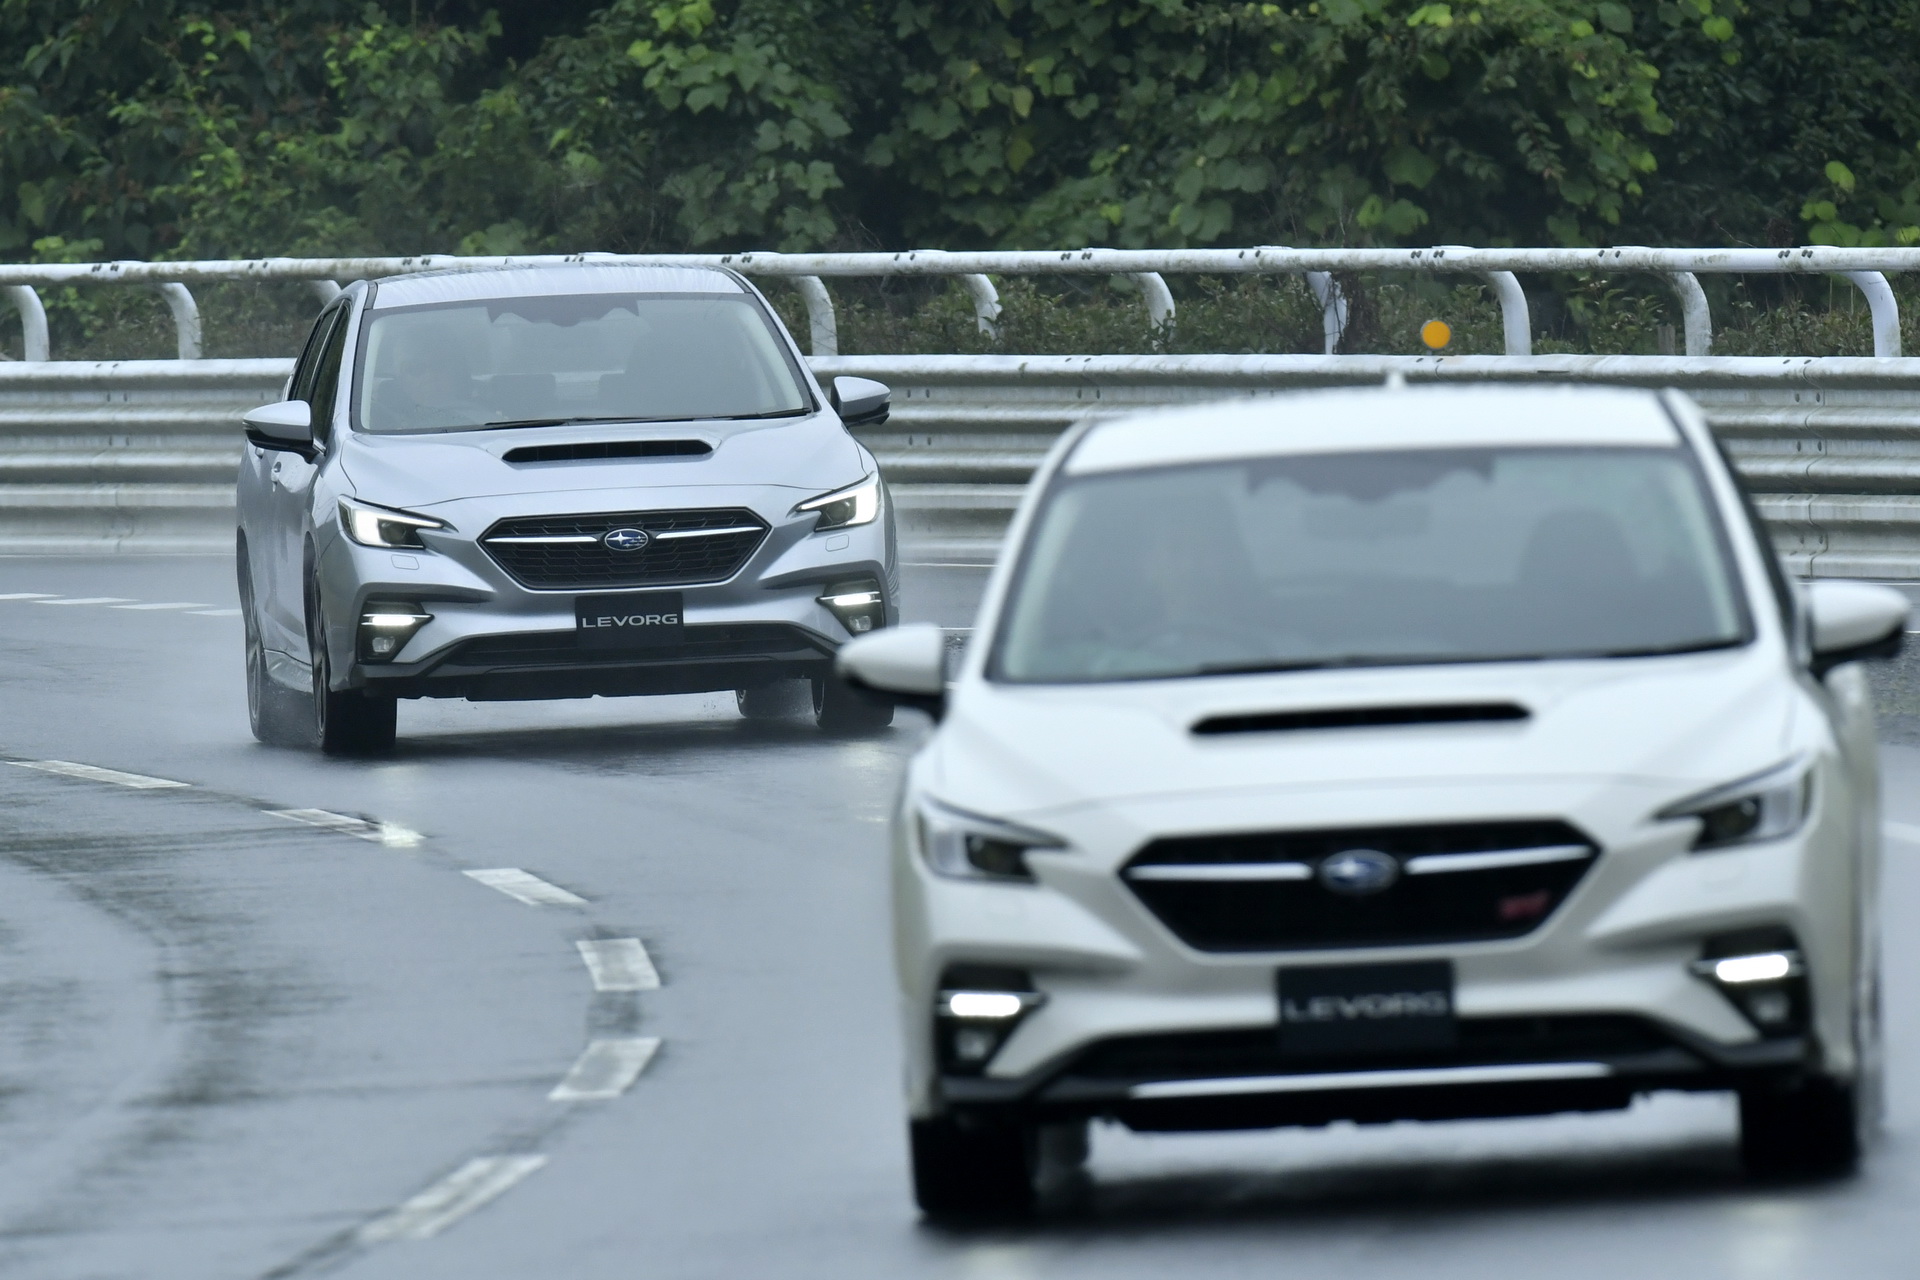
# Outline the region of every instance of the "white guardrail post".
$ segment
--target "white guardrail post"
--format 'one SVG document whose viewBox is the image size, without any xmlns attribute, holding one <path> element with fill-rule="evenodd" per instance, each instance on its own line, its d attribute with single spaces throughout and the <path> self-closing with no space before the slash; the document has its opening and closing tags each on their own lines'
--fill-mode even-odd
<svg viewBox="0 0 1920 1280">
<path fill-rule="evenodd" d="M 1901 337 L 1897 301 L 1885 276 L 1877 271 L 1850 271 L 1841 273 L 1857 287 L 1869 303 L 1876 357 L 1895 358 L 1901 356 Z"/>
<path fill-rule="evenodd" d="M 8 285 L 2 291 L 8 302 L 19 314 L 23 332 L 23 359 L 28 362 L 43 362 L 51 359 L 48 325 L 44 307 L 35 289 L 27 285 Z"/>
</svg>

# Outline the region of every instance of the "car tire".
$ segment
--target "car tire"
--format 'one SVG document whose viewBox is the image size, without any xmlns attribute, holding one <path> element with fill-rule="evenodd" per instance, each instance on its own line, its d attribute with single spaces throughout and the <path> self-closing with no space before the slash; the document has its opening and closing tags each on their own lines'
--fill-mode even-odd
<svg viewBox="0 0 1920 1280">
<path fill-rule="evenodd" d="M 1841 1177 L 1855 1170 L 1863 1150 L 1860 1100 L 1854 1083 L 1821 1076 L 1811 1076 L 1791 1084 L 1755 1084 L 1740 1090 L 1740 1148 L 1743 1165 L 1751 1175 L 1767 1178 L 1810 1179 Z"/>
<path fill-rule="evenodd" d="M 795 679 L 782 679 L 765 684 L 736 689 L 736 704 L 741 716 L 749 721 L 772 721 L 796 718 L 810 710 L 809 691 L 805 682 Z"/>
<path fill-rule="evenodd" d="M 236 562 L 244 639 L 244 665 L 250 730 L 258 741 L 267 745 L 289 747 L 309 747 L 313 745 L 312 718 L 307 713 L 306 701 L 297 690 L 290 689 L 273 680 L 269 673 L 262 636 L 256 615 L 248 555 L 243 542 L 237 549 Z"/>
<path fill-rule="evenodd" d="M 895 709 L 892 704 L 856 690 L 835 674 L 812 680 L 812 700 L 816 723 L 823 732 L 838 735 L 856 735 L 879 732 L 891 725 Z"/>
<path fill-rule="evenodd" d="M 395 743 L 397 730 L 397 699 L 361 690 L 332 691 L 329 653 L 322 634 L 317 589 L 310 584 L 308 594 L 308 629 L 312 686 L 310 708 L 313 736 L 323 754 L 338 756 L 368 755 L 390 750 Z"/>
<path fill-rule="evenodd" d="M 924 1216 L 937 1221 L 1019 1218 L 1030 1214 L 1035 1206 L 1036 1136 L 1031 1125 L 951 1116 L 909 1123 L 909 1139 L 915 1199 Z"/>
</svg>

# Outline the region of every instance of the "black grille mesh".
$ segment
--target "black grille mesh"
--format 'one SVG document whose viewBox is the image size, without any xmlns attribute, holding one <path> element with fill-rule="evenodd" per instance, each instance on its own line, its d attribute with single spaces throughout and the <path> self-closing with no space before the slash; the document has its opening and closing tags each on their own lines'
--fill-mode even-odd
<svg viewBox="0 0 1920 1280">
<path fill-rule="evenodd" d="M 1426 875 L 1403 875 L 1384 892 L 1350 897 L 1325 888 L 1317 879 L 1209 881 L 1127 879 L 1130 890 L 1183 941 L 1203 951 L 1252 951 L 1408 945 L 1491 940 L 1526 935 L 1548 919 L 1587 871 L 1598 851 L 1589 837 L 1562 821 L 1541 820 L 1468 823 L 1418 827 L 1226 834 L 1167 838 L 1148 844 L 1128 865 L 1128 871 L 1148 866 L 1300 862 L 1317 869 L 1322 859 L 1356 848 L 1383 852 L 1402 862 L 1421 855 L 1486 852 L 1555 846 L 1582 846 L 1592 852 L 1582 859 Z"/>
<path fill-rule="evenodd" d="M 481 546 L 500 567 L 522 585 L 536 589 L 589 590 L 676 586 L 723 581 L 738 571 L 769 532 L 766 522 L 747 508 L 720 509 L 627 512 L 514 518 L 497 523 L 481 537 Z M 615 552 L 599 542 L 567 543 L 533 543 L 501 541 L 510 537 L 591 536 L 597 538 L 614 529 L 631 527 L 655 536 L 653 541 L 639 551 Z M 663 533 L 736 528 L 746 531 L 686 538 L 658 538 Z"/>
</svg>

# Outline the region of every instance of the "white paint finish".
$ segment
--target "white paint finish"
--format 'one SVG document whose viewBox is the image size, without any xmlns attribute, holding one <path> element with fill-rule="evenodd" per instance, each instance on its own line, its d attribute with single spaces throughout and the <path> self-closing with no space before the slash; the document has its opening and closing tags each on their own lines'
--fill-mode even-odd
<svg viewBox="0 0 1920 1280">
<path fill-rule="evenodd" d="M 567 906 L 586 905 L 585 899 L 519 868 L 464 869 L 465 876 L 530 906 L 560 905 Z"/>
<path fill-rule="evenodd" d="M 1612 1074 L 1612 1069 L 1604 1063 L 1570 1062 L 1479 1067 L 1456 1067 L 1310 1074 L 1262 1077 L 1154 1082 L 1131 1087 L 1130 1096 L 1141 1098 L 1197 1097 L 1284 1092 L 1313 1092 L 1379 1088 L 1448 1086 L 1603 1078 Z"/>
<path fill-rule="evenodd" d="M 129 602 L 130 598 L 104 597 L 64 598 L 52 597 L 38 600 L 37 603 L 49 605 L 116 605 Z"/>
<path fill-rule="evenodd" d="M 41 600 L 53 598 L 52 593 L 16 592 L 0 594 L 0 601 Z"/>
<path fill-rule="evenodd" d="M 638 991 L 656 989 L 661 985 L 659 975 L 640 940 L 633 938 L 580 939 L 576 945 L 590 973 L 595 990 L 606 992 Z"/>
<path fill-rule="evenodd" d="M 1883 829 L 1886 835 L 1906 843 L 1920 844 L 1920 824 L 1916 824 L 1893 821 L 1888 821 L 1883 824 Z"/>
<path fill-rule="evenodd" d="M 190 787 L 189 783 L 120 771 L 87 764 L 57 760 L 11 761 L 16 765 L 62 776 L 144 790 L 181 788 Z"/>
<path fill-rule="evenodd" d="M 356 1234 L 357 1243 L 369 1245 L 404 1239 L 417 1240 L 431 1238 L 494 1199 L 548 1163 L 544 1155 L 476 1157 L 388 1213 L 361 1227 Z"/>
<path fill-rule="evenodd" d="M 272 815 L 395 848 L 416 848 L 424 840 L 421 834 L 397 824 L 377 821 L 315 809 L 294 809 L 268 812 Z"/>
<path fill-rule="evenodd" d="M 170 602 L 168 603 L 138 603 L 114 605 L 112 608 L 135 611 L 188 610 L 203 610 L 210 607 L 203 602 Z"/>
<path fill-rule="evenodd" d="M 661 1042 L 657 1037 L 593 1040 L 559 1084 L 548 1095 L 550 1100 L 564 1102 L 608 1100 L 618 1097 L 631 1087 L 653 1058 Z"/>
</svg>

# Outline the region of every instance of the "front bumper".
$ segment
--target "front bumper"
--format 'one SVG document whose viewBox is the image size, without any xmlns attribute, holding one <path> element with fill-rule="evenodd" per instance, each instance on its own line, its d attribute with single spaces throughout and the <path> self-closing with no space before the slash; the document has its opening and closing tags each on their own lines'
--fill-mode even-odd
<svg viewBox="0 0 1920 1280">
<path fill-rule="evenodd" d="M 828 587 L 857 579 L 877 583 L 884 597 L 885 624 L 897 623 L 897 565 L 889 511 L 867 526 L 821 534 L 810 531 L 809 521 L 774 520 L 769 535 L 738 571 L 723 582 L 663 587 L 682 596 L 686 634 L 677 645 L 620 651 L 581 648 L 576 639 L 575 600 L 580 595 L 606 595 L 609 589 L 539 590 L 520 585 L 469 536 L 493 524 L 490 513 L 454 520 L 454 531 L 424 533 L 425 551 L 399 552 L 360 546 L 336 534 L 319 551 L 317 562 L 335 689 L 362 688 L 406 698 L 435 697 L 505 700 L 686 693 L 745 688 L 794 677 L 822 677 L 831 670 L 832 656 L 851 634 L 819 598 Z M 387 663 L 362 661 L 358 631 L 364 610 L 383 601 L 416 604 L 432 616 Z"/>
<path fill-rule="evenodd" d="M 1720 1045 L 1640 1017 L 1593 1015 L 1463 1019 L 1456 1050 L 1409 1058 L 1306 1062 L 1282 1056 L 1273 1027 L 1116 1037 L 1091 1044 L 1063 1063 L 1010 1079 L 945 1074 L 937 1084 L 945 1108 L 982 1114 L 1014 1111 L 1040 1119 L 1106 1115 L 1140 1131 L 1233 1129 L 1352 1122 L 1498 1117 L 1623 1108 L 1636 1094 L 1658 1090 L 1726 1090 L 1764 1078 L 1784 1080 L 1803 1074 L 1810 1065 L 1810 1048 L 1804 1037 L 1788 1036 L 1741 1045 Z"/>
<path fill-rule="evenodd" d="M 895 824 L 895 924 L 911 1114 L 921 1118 L 958 1110 L 1109 1116 L 1141 1129 L 1205 1129 L 1612 1109 L 1649 1090 L 1720 1090 L 1811 1073 L 1844 1077 L 1854 1071 L 1849 830 L 1841 805 L 1821 805 L 1795 837 L 1702 855 L 1688 852 L 1692 829 L 1640 819 L 1658 807 L 1657 795 L 1630 794 L 1640 783 L 1420 787 L 1286 801 L 1338 813 L 1356 803 L 1436 821 L 1473 813 L 1567 814 L 1605 850 L 1565 903 L 1530 934 L 1496 941 L 1263 952 L 1201 952 L 1187 945 L 1130 890 L 1118 872 L 1136 850 L 1166 831 L 1237 826 L 1211 798 L 1060 812 L 1040 824 L 1069 843 L 1068 851 L 1032 855 L 1037 884 L 995 884 L 936 876 L 919 855 L 909 822 Z M 1281 1054 L 1275 979 L 1278 968 L 1450 960 L 1460 1041 L 1449 1050 L 1342 1060 L 1306 1060 Z M 1808 956 L 1813 1021 L 1763 1034 L 1724 993 L 1690 969 L 1707 937 L 1760 925 L 1790 929 Z M 1028 974 L 1036 999 L 980 1069 L 956 1070 L 943 1051 L 935 998 L 957 966 Z M 1289 825 L 1264 815 L 1246 819 L 1246 829 Z"/>
</svg>

